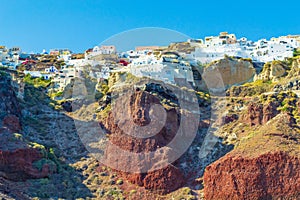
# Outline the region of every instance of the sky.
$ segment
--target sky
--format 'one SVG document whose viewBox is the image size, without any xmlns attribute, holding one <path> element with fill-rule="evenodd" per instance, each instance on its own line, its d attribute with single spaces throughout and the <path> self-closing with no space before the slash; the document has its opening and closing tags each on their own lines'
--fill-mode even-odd
<svg viewBox="0 0 300 200">
<path fill-rule="evenodd" d="M 196 38 L 203 38 L 210 35 L 217 35 L 223 31 L 234 33 L 240 38 L 244 36 L 252 40 L 290 34 L 300 34 L 300 17 L 299 12 L 300 2 L 295 0 L 275 1 L 270 2 L 261 0 L 241 1 L 234 0 L 228 1 L 212 1 L 190 0 L 179 1 L 157 0 L 148 1 L 136 0 L 125 1 L 117 0 L 49 0 L 45 1 L 37 0 L 1 0 L 0 9 L 0 44 L 9 47 L 18 46 L 27 52 L 40 52 L 44 49 L 63 48 L 68 48 L 76 52 L 81 52 L 96 45 L 108 42 L 123 41 L 121 48 L 131 49 L 136 45 L 164 45 L 169 42 L 176 42 L 187 37 Z M 144 27 L 158 27 L 157 31 L 142 28 Z M 131 29 L 138 29 L 132 33 Z"/>
</svg>

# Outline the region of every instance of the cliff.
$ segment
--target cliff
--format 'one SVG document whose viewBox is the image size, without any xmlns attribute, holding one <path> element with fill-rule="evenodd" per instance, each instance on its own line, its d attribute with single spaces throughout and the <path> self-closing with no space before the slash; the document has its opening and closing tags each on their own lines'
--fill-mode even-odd
<svg viewBox="0 0 300 200">
<path fill-rule="evenodd" d="M 300 161 L 299 157 L 291 156 L 284 152 L 279 151 L 275 152 L 272 152 L 253 157 L 246 157 L 242 155 L 236 155 L 232 153 L 227 155 L 210 166 L 206 168 L 204 179 L 205 185 L 205 199 L 220 199 L 218 200 L 227 199 L 235 200 L 244 199 L 296 199 L 300 198 Z"/>
<path fill-rule="evenodd" d="M 0 111 L 1 109 L 0 121 L 0 175 L 8 179 L 17 181 L 24 180 L 32 178 L 38 178 L 47 177 L 50 172 L 48 165 L 43 166 L 41 171 L 33 166 L 33 163 L 40 160 L 44 157 L 40 149 L 32 147 L 30 143 L 25 140 L 22 135 L 22 127 L 20 122 L 21 112 L 20 106 L 18 102 L 17 98 L 11 85 L 11 80 L 9 75 L 2 74 L 0 77 Z"/>
<path fill-rule="evenodd" d="M 206 67 L 204 68 L 202 76 L 208 88 L 220 89 L 224 88 L 228 88 L 234 85 L 239 85 L 253 80 L 254 75 L 256 75 L 256 71 L 252 63 L 253 62 L 247 61 L 249 60 L 237 59 L 228 57 L 217 61 L 216 61 L 210 64 Z"/>
<path fill-rule="evenodd" d="M 174 87 L 158 81 L 149 83 L 148 79 L 144 81 L 127 73 L 115 73 L 106 81 L 99 83 L 89 80 L 82 82 L 88 89 L 87 98 L 80 95 L 73 97 L 74 83 L 69 84 L 58 100 L 47 93 L 49 87 L 23 81 L 24 91 L 21 99 L 17 98 L 13 88 L 19 88 L 12 83 L 9 77 L 1 73 L 0 80 L 0 197 L 10 194 L 14 199 L 24 199 L 36 197 L 47 199 L 54 198 L 74 199 L 79 198 L 112 199 L 202 199 L 202 191 L 206 199 L 299 199 L 299 181 L 300 102 L 298 94 L 300 85 L 298 79 L 299 59 L 294 57 L 291 62 L 275 63 L 265 66 L 257 81 L 251 82 L 256 72 L 255 66 L 249 60 L 226 57 L 203 68 L 203 77 L 195 65 L 193 70 L 198 72 L 197 77 L 199 82 L 210 80 L 207 86 L 214 89 L 227 88 L 226 96 L 218 97 L 210 95 L 204 91 L 193 91 L 195 97 L 189 94 L 192 90 L 185 88 L 175 88 L 180 91 L 176 96 L 172 91 Z M 87 152 L 88 146 L 81 143 L 80 136 L 86 135 L 95 128 L 97 134 L 101 127 L 102 133 L 99 143 L 92 144 L 106 160 L 102 163 Z M 164 149 L 178 134 L 184 114 L 194 113 L 201 113 L 194 128 L 188 120 L 185 131 L 180 132 L 180 140 Z M 190 113 L 183 109 L 179 99 L 190 105 L 197 105 Z M 187 149 L 182 148 L 188 139 L 192 139 Z M 172 151 L 179 155 L 174 160 L 171 155 Z M 108 141 L 107 145 L 102 148 L 103 141 Z M 127 92 L 132 89 L 132 93 L 128 96 Z M 202 157 L 204 151 L 208 153 Z M 98 93 L 94 94 L 95 87 Z"/>
<path fill-rule="evenodd" d="M 265 64 L 261 73 L 254 77 L 254 82 L 255 80 L 272 81 L 278 81 L 278 79 L 288 74 L 289 67 L 288 66 L 286 63 L 278 61 L 272 61 L 274 62 L 267 63 Z"/>
<path fill-rule="evenodd" d="M 206 168 L 204 175 L 204 189 L 205 199 L 298 199 L 300 196 L 300 160 L 299 153 L 300 129 L 292 115 L 284 112 L 279 114 L 277 110 L 274 111 L 271 104 L 263 106 L 259 105 L 249 104 L 247 112 L 250 120 L 250 126 L 256 126 L 246 132 L 238 134 L 239 139 L 234 150 Z"/>
<path fill-rule="evenodd" d="M 162 193 L 167 193 L 175 190 L 182 186 L 184 182 L 183 173 L 177 168 L 170 164 L 158 170 L 147 169 L 145 173 L 143 167 L 150 165 L 148 164 L 152 162 L 159 162 L 162 156 L 148 158 L 152 160 L 150 162 L 146 156 L 145 158 L 141 157 L 136 160 L 127 159 L 115 150 L 115 146 L 119 147 L 128 152 L 139 153 L 143 153 L 154 152 L 160 148 L 165 146 L 172 140 L 176 133 L 179 126 L 179 115 L 174 107 L 166 110 L 166 122 L 163 127 L 155 126 L 148 132 L 140 132 L 141 128 L 136 130 L 137 126 L 142 127 L 151 123 L 155 124 L 160 123 L 153 118 L 151 119 L 149 115 L 151 106 L 156 105 L 161 105 L 159 99 L 153 95 L 145 91 L 135 91 L 130 98 L 126 98 L 124 102 L 117 102 L 114 112 L 109 113 L 103 124 L 108 131 L 110 143 L 107 148 L 105 154 L 106 160 L 108 160 L 111 166 L 123 166 L 124 171 L 128 167 L 132 166 L 132 162 L 141 167 L 137 168 L 132 167 L 134 173 L 120 173 L 129 181 L 142 187 Z M 153 136 L 150 135 L 153 130 L 156 134 Z M 145 138 L 138 138 L 145 133 Z M 120 124 L 125 124 L 125 126 L 120 127 Z M 125 120 L 120 123 L 119 120 Z M 158 120 L 160 118 L 156 116 Z M 157 130 L 153 129 L 157 127 Z"/>
</svg>

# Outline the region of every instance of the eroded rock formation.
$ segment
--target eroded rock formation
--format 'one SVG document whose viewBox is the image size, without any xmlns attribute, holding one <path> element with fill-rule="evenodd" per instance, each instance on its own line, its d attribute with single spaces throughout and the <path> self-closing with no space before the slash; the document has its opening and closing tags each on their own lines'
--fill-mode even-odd
<svg viewBox="0 0 300 200">
<path fill-rule="evenodd" d="M 266 123 L 278 114 L 279 112 L 277 109 L 278 105 L 278 102 L 268 102 L 263 105 L 259 103 L 257 103 L 251 102 L 250 104 L 249 102 L 247 113 L 245 117 L 246 122 L 247 122 L 252 126 L 265 124 Z"/>
<path fill-rule="evenodd" d="M 47 165 L 42 166 L 42 170 L 41 171 L 34 167 L 33 163 L 43 158 L 43 154 L 39 150 L 35 148 L 31 148 L 28 144 L 23 138 L 21 134 L 19 134 L 22 130 L 19 118 L 21 114 L 17 98 L 13 89 L 10 83 L 11 79 L 7 76 L 0 76 L 0 108 L 1 112 L 0 119 L 0 176 L 5 178 L 11 180 L 19 181 L 31 178 L 40 178 L 48 176 L 49 172 L 49 166 Z"/>
<path fill-rule="evenodd" d="M 133 183 L 151 190 L 154 190 L 160 193 L 166 193 L 174 190 L 180 187 L 184 182 L 183 173 L 177 168 L 170 164 L 158 170 L 149 170 L 149 172 L 143 172 L 143 165 L 147 166 L 147 163 L 156 162 L 160 161 L 161 156 L 154 153 L 152 157 L 140 157 L 136 160 L 131 160 L 127 159 L 121 155 L 117 155 L 115 151 L 115 146 L 119 147 L 128 152 L 137 153 L 144 153 L 154 152 L 160 148 L 166 146 L 173 138 L 176 135 L 179 124 L 179 120 L 180 116 L 175 108 L 171 108 L 166 111 L 165 122 L 160 122 L 160 118 L 159 114 L 163 115 L 162 111 L 154 112 L 150 119 L 151 107 L 157 105 L 161 105 L 158 98 L 145 91 L 135 91 L 133 95 L 129 98 L 125 98 L 123 103 L 119 102 L 114 109 L 114 112 L 110 112 L 106 120 L 103 124 L 108 131 L 110 143 L 112 144 L 107 146 L 105 157 L 114 165 L 116 162 L 118 166 L 129 166 L 133 162 L 140 166 L 141 173 L 129 173 L 119 172 L 128 180 Z M 146 131 L 139 132 L 140 128 L 138 127 L 144 127 L 150 125 L 149 133 Z M 152 136 L 147 134 L 155 133 Z M 144 135 L 146 137 L 139 137 Z M 167 154 L 169 152 L 163 152 Z"/>
<path fill-rule="evenodd" d="M 253 65 L 250 61 L 246 61 L 241 59 L 225 58 L 213 63 L 204 69 L 203 76 L 205 82 L 209 88 L 218 89 L 223 88 L 227 88 L 233 85 L 236 85 L 244 83 L 253 80 L 253 78 L 256 73 L 256 71 Z"/>
<path fill-rule="evenodd" d="M 282 152 L 266 153 L 256 157 L 245 157 L 241 155 L 229 154 L 207 167 L 204 177 L 205 186 L 204 190 L 205 194 L 205 199 L 209 200 L 213 200 L 217 199 L 221 200 L 229 199 L 233 200 L 246 199 L 298 199 L 300 196 L 300 160 L 298 157 L 290 156 L 286 153 Z"/>
<path fill-rule="evenodd" d="M 273 81 L 279 80 L 277 79 L 286 75 L 287 75 L 287 71 L 288 67 L 282 62 L 278 61 L 274 61 L 270 63 L 266 63 L 263 68 L 263 71 L 259 74 L 256 76 L 255 76 L 254 80 Z"/>
</svg>

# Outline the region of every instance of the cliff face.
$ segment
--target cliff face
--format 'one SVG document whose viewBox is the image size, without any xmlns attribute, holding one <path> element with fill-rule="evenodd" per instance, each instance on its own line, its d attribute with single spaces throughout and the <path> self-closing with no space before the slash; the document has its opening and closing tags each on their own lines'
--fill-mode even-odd
<svg viewBox="0 0 300 200">
<path fill-rule="evenodd" d="M 214 105 L 209 105 L 215 97 L 199 91 L 196 94 L 201 115 L 196 136 L 182 156 L 175 160 L 170 161 L 170 152 L 175 149 L 177 153 L 187 138 L 191 138 L 190 122 L 173 149 L 163 148 L 173 140 L 181 126 L 182 112 L 179 101 L 172 91 L 158 83 L 144 84 L 136 84 L 137 89 L 128 97 L 125 93 L 134 80 L 128 81 L 126 77 L 134 78 L 124 74 L 119 74 L 120 83 L 111 77 L 102 98 L 96 103 L 91 104 L 83 99 L 76 100 L 81 107 L 77 109 L 70 98 L 60 104 L 67 113 L 52 109 L 48 104 L 53 102 L 49 101 L 45 88 L 30 87 L 25 84 L 24 100 L 19 104 L 8 77 L 0 76 L 0 192 L 15 189 L 6 187 L 8 182 L 23 181 L 35 184 L 28 194 L 42 198 L 47 197 L 70 199 L 93 197 L 100 199 L 173 199 L 201 199 L 201 195 L 194 195 L 202 192 L 203 174 L 205 199 L 300 199 L 299 177 L 300 99 L 290 91 L 299 90 L 298 77 L 283 83 L 291 85 L 280 92 L 273 92 L 273 81 L 259 81 L 234 87 L 227 92 L 226 101 L 221 101 Z M 246 82 L 252 79 L 255 70 L 250 62 L 241 59 L 225 58 L 204 69 L 211 79 L 210 88 L 222 86 L 217 80 L 223 79 L 226 87 Z M 77 134 L 78 128 L 85 134 L 91 127 L 89 123 L 82 127 L 74 125 L 74 119 L 83 122 L 92 120 L 94 126 L 98 128 L 98 121 L 107 134 L 103 139 L 109 142 L 102 154 L 109 163 L 102 163 L 90 157 Z M 47 153 L 47 159 L 38 145 L 27 141 L 38 141 L 57 155 Z M 137 167 L 132 173 L 114 170 L 114 164 L 125 170 L 133 164 Z M 178 98 L 183 99 L 187 102 L 193 102 L 184 88 L 179 88 L 182 92 Z M 149 153 L 158 151 L 150 156 L 140 156 L 130 160 L 125 154 Z M 281 70 L 276 71 L 275 68 L 268 71 L 268 76 L 280 76 Z M 166 166 L 155 169 L 144 169 L 150 166 L 161 166 L 163 161 L 169 162 Z M 64 98 L 72 97 L 72 88 L 67 87 Z M 291 69 L 298 73 L 299 64 L 296 60 Z M 201 157 L 200 153 L 203 149 L 208 152 L 205 157 Z M 114 95 L 125 96 L 114 102 Z M 226 105 L 226 112 L 221 113 L 222 105 Z M 212 133 L 210 138 L 206 138 L 208 129 Z M 120 154 L 116 147 L 124 150 L 124 154 Z M 212 115 L 219 115 L 215 123 Z M 103 147 L 101 141 L 94 146 Z M 94 114 L 96 105 L 100 108 Z M 221 76 L 215 77 L 219 71 Z M 210 113 L 214 109 L 218 113 Z"/>
<path fill-rule="evenodd" d="M 250 103 L 248 106 L 247 111 L 247 115 L 245 116 L 245 120 L 249 125 L 253 126 L 258 125 L 262 125 L 266 123 L 274 117 L 279 113 L 277 109 L 277 108 L 279 105 L 279 103 L 277 102 L 269 102 L 263 105 L 259 103 Z"/>
<path fill-rule="evenodd" d="M 45 165 L 41 171 L 34 167 L 33 168 L 33 163 L 43 158 L 42 153 L 37 149 L 33 148 L 32 149 L 19 133 L 23 131 L 19 120 L 21 113 L 17 98 L 11 85 L 10 79 L 8 76 L 4 76 L 0 75 L 0 109 L 1 113 L 0 118 L 0 175 L 7 179 L 19 181 L 31 178 L 37 178 L 46 177 L 49 173 L 48 166 Z"/>
<path fill-rule="evenodd" d="M 161 105 L 159 99 L 147 92 L 142 91 L 138 91 L 133 94 L 129 99 L 125 99 L 125 102 L 119 102 L 114 109 L 114 113 L 110 112 L 108 117 L 104 124 L 107 129 L 110 133 L 110 141 L 114 144 L 121 147 L 125 150 L 136 153 L 143 152 L 147 152 L 154 151 L 158 148 L 162 147 L 166 145 L 172 140 L 175 135 L 179 125 L 179 115 L 174 108 L 167 110 L 166 119 L 166 125 L 162 127 L 158 124 L 159 115 L 155 118 L 151 119 L 149 115 L 151 106 L 156 105 Z M 151 125 L 151 130 L 149 130 L 149 136 L 147 132 L 143 133 L 139 132 L 138 127 L 142 126 Z M 150 137 L 153 133 L 158 133 L 154 135 L 155 136 Z M 126 125 L 119 126 L 121 123 Z M 146 138 L 137 138 L 140 136 Z M 126 133 L 132 134 L 132 136 L 127 134 Z M 126 106 L 127 103 L 130 106 Z M 150 120 L 153 123 L 150 124 Z M 153 129 L 157 128 L 157 130 Z"/>
<path fill-rule="evenodd" d="M 6 117 L 10 115 L 11 117 L 13 115 L 17 117 L 20 117 L 20 108 L 15 94 L 12 86 L 11 85 L 11 80 L 8 75 L 0 75 L 0 86 L 1 84 L 0 91 L 0 126 L 2 121 L 5 117 Z"/>
<path fill-rule="evenodd" d="M 287 71 L 288 67 L 283 62 L 277 61 L 273 61 L 273 62 L 265 64 L 261 73 L 254 77 L 254 80 L 273 81 L 279 80 L 277 79 L 281 77 L 287 75 Z"/>
<path fill-rule="evenodd" d="M 166 111 L 166 123 L 161 127 L 157 125 L 159 117 L 157 116 L 151 119 L 149 115 L 151 106 L 156 104 L 161 105 L 158 98 L 145 91 L 136 91 L 131 97 L 123 102 L 117 102 L 114 113 L 110 112 L 103 124 L 108 131 L 111 144 L 107 147 L 105 155 L 107 160 L 120 166 L 124 166 L 124 169 L 132 163 L 130 162 L 136 162 L 136 165 L 141 166 L 141 170 L 143 169 L 143 165 L 147 166 L 149 161 L 147 157 L 143 158 L 141 157 L 136 160 L 130 160 L 117 154 L 114 150 L 116 146 L 126 151 L 135 153 L 148 152 L 153 152 L 160 148 L 165 146 L 172 140 L 176 133 L 179 125 L 179 117 L 180 117 L 175 108 L 172 108 Z M 161 193 L 167 193 L 180 187 L 184 182 L 183 173 L 177 168 L 170 164 L 161 169 L 147 172 L 145 173 L 126 173 L 120 172 L 128 181 L 148 189 Z M 136 126 L 141 127 L 151 124 L 150 123 L 157 124 L 151 128 L 151 132 L 154 131 L 155 135 L 148 135 L 147 131 L 143 132 L 139 132 Z M 159 156 L 156 158 L 154 153 L 154 157 L 149 158 L 154 162 L 159 161 Z M 146 134 L 144 138 L 137 138 L 138 134 Z M 120 122 L 119 120 L 124 120 L 121 123 L 126 125 L 120 127 Z M 135 135 L 129 135 L 128 133 L 133 134 Z M 129 116 L 128 118 L 123 115 Z"/>
<path fill-rule="evenodd" d="M 207 167 L 204 174 L 204 189 L 205 199 L 292 199 L 296 199 L 300 198 L 300 168 L 299 145 L 300 137 L 299 133 L 300 129 L 295 120 L 292 114 L 283 112 L 279 113 L 276 102 L 271 102 L 264 105 L 257 103 L 249 103 L 246 115 L 248 122 L 248 131 L 240 134 L 235 149 L 219 160 Z"/>
<path fill-rule="evenodd" d="M 252 81 L 254 76 L 256 73 L 256 71 L 252 63 L 249 61 L 242 60 L 242 59 L 225 58 L 211 64 L 207 67 L 204 69 L 203 74 L 204 79 L 209 88 L 216 88 L 216 89 L 224 87 L 227 88 L 233 85 L 236 85 L 244 83 L 250 81 Z"/>
<path fill-rule="evenodd" d="M 40 172 L 37 168 L 33 167 L 33 163 L 43 158 L 43 156 L 38 150 L 31 148 L 22 148 L 18 149 L 9 151 L 2 151 L 0 150 L 1 159 L 0 160 L 0 169 L 1 175 L 10 180 L 17 181 L 23 181 L 28 179 L 37 178 L 43 178 L 48 176 L 50 172 L 49 167 L 48 165 L 44 165 L 41 171 Z"/>
<path fill-rule="evenodd" d="M 237 155 L 230 154 L 219 160 L 213 164 L 206 168 L 204 179 L 205 185 L 205 197 L 207 200 L 212 199 L 230 199 L 234 200 L 243 199 L 278 199 L 282 198 L 289 199 L 298 199 L 300 196 L 300 160 L 298 157 L 290 156 L 283 152 L 274 152 L 261 155 L 257 157 L 250 158 Z"/>
<path fill-rule="evenodd" d="M 298 57 L 294 59 L 293 58 L 291 69 L 289 73 L 288 72 L 288 77 L 290 78 L 298 76 L 300 76 L 300 58 Z"/>
</svg>

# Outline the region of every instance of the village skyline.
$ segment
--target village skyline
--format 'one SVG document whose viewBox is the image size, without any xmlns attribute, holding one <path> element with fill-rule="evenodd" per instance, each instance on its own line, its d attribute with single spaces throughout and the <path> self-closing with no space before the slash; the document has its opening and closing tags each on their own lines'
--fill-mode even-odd
<svg viewBox="0 0 300 200">
<path fill-rule="evenodd" d="M 176 40 L 176 39 L 168 38 L 165 42 L 163 39 L 159 39 L 160 42 L 143 42 L 143 40 L 134 38 L 137 35 L 130 36 L 130 34 L 134 33 L 137 29 L 127 31 L 123 32 L 128 34 L 122 37 L 122 33 L 113 36 L 97 44 L 92 45 L 82 48 L 82 51 L 77 51 L 67 46 L 61 47 L 46 48 L 41 46 L 38 51 L 28 50 L 25 49 L 21 46 L 17 44 L 16 45 L 8 46 L 4 43 L 0 43 L 1 48 L 5 48 L 4 47 L 8 49 L 13 48 L 19 48 L 23 53 L 28 54 L 43 54 L 45 53 L 50 54 L 51 51 L 60 51 L 67 50 L 74 54 L 83 53 L 91 48 L 98 46 L 114 46 L 116 49 L 116 53 L 120 53 L 128 51 L 136 50 L 137 48 L 144 47 L 166 47 L 170 45 L 175 43 L 192 42 L 196 43 L 200 41 L 204 44 L 207 38 L 219 37 L 221 33 L 229 33 L 228 31 L 221 31 L 216 34 L 209 34 L 202 37 L 195 37 L 193 38 L 175 31 L 167 29 L 161 28 L 151 27 L 147 27 L 146 30 L 159 29 L 159 31 L 164 30 L 168 33 L 175 32 L 174 37 L 172 38 L 180 38 Z M 237 40 L 246 39 L 251 42 L 264 41 L 271 41 L 275 38 L 292 37 L 300 38 L 300 32 L 297 34 L 275 35 L 271 35 L 270 37 L 262 37 L 256 40 L 253 40 L 245 35 L 240 36 L 235 33 L 230 33 L 233 34 Z M 130 38 L 130 37 L 134 39 L 130 41 L 123 41 L 120 39 L 126 38 Z M 138 33 L 139 37 L 142 33 Z M 125 46 L 130 43 L 132 45 Z M 202 48 L 207 46 L 199 46 Z M 154 34 L 156 37 L 157 33 Z"/>
<path fill-rule="evenodd" d="M 184 2 L 163 2 L 156 0 L 141 3 L 137 1 L 133 1 L 129 3 L 121 3 L 117 1 L 95 1 L 91 0 L 81 1 L 64 1 L 60 2 L 52 0 L 44 2 L 34 0 L 30 2 L 23 0 L 14 0 L 13 3 L 9 1 L 2 2 L 1 6 L 2 10 L 0 14 L 0 24 L 3 28 L 0 34 L 0 44 L 7 46 L 21 46 L 25 52 L 40 52 L 43 48 L 47 49 L 58 48 L 67 48 L 71 49 L 75 52 L 82 52 L 88 47 L 97 45 L 108 38 L 125 31 L 143 27 L 162 27 L 185 34 L 192 38 L 203 38 L 208 35 L 215 35 L 222 31 L 227 31 L 235 34 L 239 37 L 246 37 L 254 41 L 263 38 L 292 34 L 292 35 L 299 34 L 300 30 L 299 24 L 294 20 L 298 18 L 297 1 L 292 0 L 288 0 L 283 3 L 289 7 L 283 10 L 282 4 L 266 2 L 255 0 L 250 2 L 231 1 L 230 6 L 226 6 L 222 3 L 217 1 L 212 6 L 211 2 L 201 2 L 193 0 L 188 0 Z M 280 10 L 280 15 L 276 13 Z M 274 14 L 268 14 L 269 11 Z"/>
</svg>

